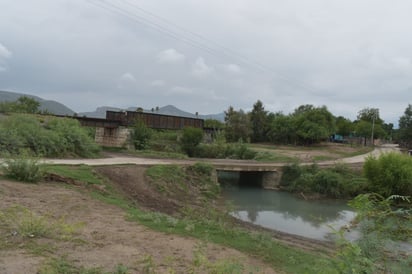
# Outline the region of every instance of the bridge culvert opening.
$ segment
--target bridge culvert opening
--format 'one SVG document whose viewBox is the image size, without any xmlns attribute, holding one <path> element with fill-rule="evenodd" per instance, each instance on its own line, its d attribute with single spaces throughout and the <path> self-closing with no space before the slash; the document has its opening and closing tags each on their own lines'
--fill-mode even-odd
<svg viewBox="0 0 412 274">
<path fill-rule="evenodd" d="M 238 185 L 236 186 L 245 187 L 262 188 L 263 184 L 263 173 L 261 172 L 249 171 L 218 171 L 218 182 L 223 186 Z"/>
</svg>

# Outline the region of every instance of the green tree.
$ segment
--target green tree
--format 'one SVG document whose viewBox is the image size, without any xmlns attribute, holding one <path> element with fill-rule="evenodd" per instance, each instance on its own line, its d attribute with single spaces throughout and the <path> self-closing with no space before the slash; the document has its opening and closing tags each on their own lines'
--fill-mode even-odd
<svg viewBox="0 0 412 274">
<path fill-rule="evenodd" d="M 198 128 L 188 127 L 183 128 L 183 132 L 182 136 L 180 140 L 181 146 L 183 151 L 188 154 L 189 158 L 193 156 L 196 148 L 201 142 L 203 138 L 203 130 Z"/>
<path fill-rule="evenodd" d="M 372 130 L 373 132 L 373 139 L 381 138 L 385 138 L 386 134 L 382 127 L 382 125 L 378 124 L 373 125 L 373 123 L 365 120 L 354 121 L 354 126 L 356 135 L 360 137 L 364 137 L 366 143 L 366 139 L 368 139 L 372 138 Z"/>
<path fill-rule="evenodd" d="M 375 122 L 375 124 L 379 124 L 379 125 L 383 124 L 383 120 L 380 117 L 378 108 L 364 108 L 358 112 L 357 120 L 361 120 L 369 122 Z"/>
<path fill-rule="evenodd" d="M 333 115 L 329 112 L 326 106 L 319 107 L 315 107 L 311 105 L 304 105 L 299 107 L 298 107 L 292 115 L 294 127 L 296 130 L 296 135 L 299 143 L 305 144 L 309 144 L 318 143 L 321 141 L 329 138 L 329 136 L 335 132 L 335 119 Z"/>
<path fill-rule="evenodd" d="M 241 108 L 239 111 L 235 111 L 231 105 L 226 112 L 225 110 L 225 137 L 228 142 L 236 142 L 240 140 L 245 141 L 249 141 L 250 136 L 251 134 L 251 130 L 249 117 Z"/>
<path fill-rule="evenodd" d="M 365 144 L 367 139 L 369 138 L 374 140 L 380 138 L 382 139 L 388 137 L 383 127 L 384 126 L 384 122 L 380 117 L 379 113 L 379 109 L 375 108 L 364 108 L 358 112 L 357 121 L 355 121 L 355 130 L 357 135 L 365 138 Z"/>
<path fill-rule="evenodd" d="M 296 138 L 295 129 L 293 123 L 293 118 L 289 115 L 285 115 L 279 112 L 272 115 L 271 116 L 270 128 L 267 134 L 267 137 L 271 142 L 279 144 L 290 144 L 295 142 Z"/>
<path fill-rule="evenodd" d="M 251 124 L 252 134 L 251 138 L 252 142 L 262 142 L 266 140 L 267 133 L 268 129 L 268 116 L 267 111 L 264 110 L 264 106 L 260 100 L 259 100 L 253 105 L 253 109 L 250 113 L 250 122 Z"/>
<path fill-rule="evenodd" d="M 349 136 L 355 130 L 354 125 L 351 120 L 348 119 L 341 116 L 340 116 L 336 118 L 336 133 L 343 136 Z"/>
<path fill-rule="evenodd" d="M 26 96 L 22 96 L 18 98 L 17 103 L 17 107 L 18 107 L 20 111 L 16 111 L 19 112 L 31 113 L 33 114 L 38 112 L 39 110 L 40 103 L 34 99 Z"/>
<path fill-rule="evenodd" d="M 16 101 L 12 102 L 1 102 L 0 105 L 0 112 L 10 112 L 25 113 L 29 113 L 33 114 L 39 112 L 39 109 L 40 103 L 34 99 L 26 96 L 20 96 Z"/>
<path fill-rule="evenodd" d="M 410 148 L 412 147 L 412 106 L 410 103 L 406 109 L 405 108 L 404 115 L 400 117 L 399 122 L 399 136 L 398 138 L 403 146 Z"/>
</svg>

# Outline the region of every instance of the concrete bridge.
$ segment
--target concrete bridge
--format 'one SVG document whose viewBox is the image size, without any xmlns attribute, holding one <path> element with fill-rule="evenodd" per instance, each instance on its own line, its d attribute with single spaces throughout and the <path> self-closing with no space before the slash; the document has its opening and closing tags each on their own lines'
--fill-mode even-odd
<svg viewBox="0 0 412 274">
<path fill-rule="evenodd" d="M 237 161 L 233 161 L 227 160 L 227 162 L 214 161 L 211 163 L 215 168 L 217 172 L 239 172 L 239 184 L 246 184 L 251 182 L 255 182 L 262 187 L 266 189 L 275 189 L 279 188 L 279 184 L 282 176 L 282 164 L 270 164 L 251 162 Z"/>
<path fill-rule="evenodd" d="M 261 163 L 250 161 L 223 159 L 225 160 L 199 159 L 182 160 L 176 159 L 154 159 L 131 157 L 119 157 L 115 157 L 95 159 L 47 159 L 43 160 L 44 163 L 49 164 L 78 165 L 83 164 L 93 166 L 132 164 L 143 166 L 164 165 L 175 165 L 188 166 L 200 162 L 211 164 L 217 172 L 238 172 L 240 177 L 240 182 L 244 182 L 252 180 L 258 182 L 262 187 L 270 189 L 278 187 L 280 179 L 282 175 L 282 167 L 286 164 L 270 163 Z"/>
</svg>

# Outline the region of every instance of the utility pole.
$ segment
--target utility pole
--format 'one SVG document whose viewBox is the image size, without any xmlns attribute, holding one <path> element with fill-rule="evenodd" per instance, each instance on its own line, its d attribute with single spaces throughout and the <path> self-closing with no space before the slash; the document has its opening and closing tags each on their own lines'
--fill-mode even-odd
<svg viewBox="0 0 412 274">
<path fill-rule="evenodd" d="M 374 146 L 374 133 L 375 121 L 377 114 L 376 109 L 373 110 L 372 121 L 372 126 L 371 141 L 371 145 Z"/>
</svg>

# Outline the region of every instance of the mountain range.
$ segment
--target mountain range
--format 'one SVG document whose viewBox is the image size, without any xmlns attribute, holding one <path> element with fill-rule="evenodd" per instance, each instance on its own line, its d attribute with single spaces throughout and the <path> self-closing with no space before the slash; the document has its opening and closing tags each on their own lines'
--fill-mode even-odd
<svg viewBox="0 0 412 274">
<path fill-rule="evenodd" d="M 29 97 L 34 99 L 40 103 L 39 109 L 43 111 L 47 110 L 50 113 L 57 115 L 68 115 L 72 116 L 75 112 L 63 104 L 56 101 L 50 100 L 46 100 L 37 96 L 32 95 L 28 94 L 19 93 L 6 91 L 0 91 L 0 102 L 6 102 L 15 101 L 19 98 L 23 96 Z"/>
<path fill-rule="evenodd" d="M 71 116 L 75 114 L 75 112 L 63 104 L 59 102 L 51 100 L 47 100 L 33 95 L 7 91 L 0 91 L 0 102 L 9 101 L 15 101 L 22 96 L 26 96 L 34 99 L 40 103 L 40 110 L 46 110 L 50 113 L 57 115 L 67 115 Z M 181 110 L 176 107 L 172 105 L 168 105 L 163 107 L 157 108 L 154 110 L 143 110 L 144 112 L 186 117 L 205 119 L 215 119 L 220 121 L 224 121 L 224 112 L 216 114 L 202 115 L 195 116 L 195 114 Z M 97 118 L 106 118 L 106 110 L 113 111 L 122 111 L 127 110 L 132 111 L 136 111 L 136 107 L 131 107 L 124 109 L 108 106 L 101 106 L 90 112 L 85 112 L 77 113 L 78 116 L 81 116 Z"/>
</svg>

